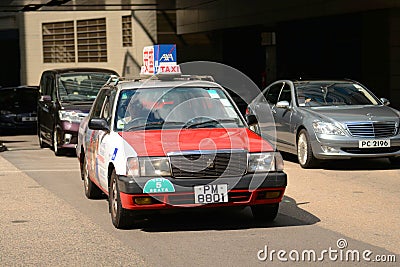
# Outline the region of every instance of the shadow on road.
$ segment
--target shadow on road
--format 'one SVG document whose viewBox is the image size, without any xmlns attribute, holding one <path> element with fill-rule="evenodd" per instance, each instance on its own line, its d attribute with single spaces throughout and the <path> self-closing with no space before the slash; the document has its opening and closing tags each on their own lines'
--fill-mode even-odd
<svg viewBox="0 0 400 267">
<path fill-rule="evenodd" d="M 362 159 L 352 158 L 354 159 L 332 160 L 326 160 L 320 161 L 318 165 L 312 169 L 321 169 L 342 171 L 363 170 L 381 170 L 400 169 L 400 166 L 391 164 L 387 158 Z M 297 156 L 283 152 L 281 152 L 282 156 L 283 156 L 284 160 L 289 161 L 293 163 L 298 164 Z"/>
<path fill-rule="evenodd" d="M 170 211 L 166 213 L 149 215 L 144 220 L 138 220 L 133 228 L 148 232 L 166 232 L 189 231 L 222 230 L 237 230 L 257 228 L 269 228 L 294 226 L 311 225 L 320 221 L 319 218 L 300 208 L 298 204 L 292 198 L 285 196 L 280 206 L 279 214 L 274 222 L 264 222 L 255 220 L 252 215 L 251 211 L 249 207 L 244 208 L 202 209 L 184 209 L 177 211 Z"/>
</svg>

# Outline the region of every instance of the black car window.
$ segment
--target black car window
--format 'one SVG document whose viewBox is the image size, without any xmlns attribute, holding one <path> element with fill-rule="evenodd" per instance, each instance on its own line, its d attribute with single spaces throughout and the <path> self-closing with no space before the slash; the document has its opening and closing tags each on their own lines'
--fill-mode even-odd
<svg viewBox="0 0 400 267">
<path fill-rule="evenodd" d="M 24 113 L 29 113 L 38 111 L 37 110 L 38 89 L 22 88 L 11 88 L 7 89 L 0 90 L 0 110 L 6 111 L 17 114 Z"/>
<path fill-rule="evenodd" d="M 40 86 L 39 88 L 41 95 L 46 95 L 47 84 L 46 81 L 47 83 L 47 78 L 48 74 L 46 72 L 42 77 L 40 82 Z"/>
<path fill-rule="evenodd" d="M 264 96 L 268 103 L 272 104 L 276 104 L 277 103 L 280 92 L 283 86 L 283 83 L 279 83 L 272 85 L 265 93 L 264 91 Z"/>
<path fill-rule="evenodd" d="M 49 76 L 49 85 L 51 98 L 52 100 L 56 100 L 57 98 L 57 93 L 55 87 L 55 83 L 54 76 L 50 75 L 52 76 Z"/>
</svg>

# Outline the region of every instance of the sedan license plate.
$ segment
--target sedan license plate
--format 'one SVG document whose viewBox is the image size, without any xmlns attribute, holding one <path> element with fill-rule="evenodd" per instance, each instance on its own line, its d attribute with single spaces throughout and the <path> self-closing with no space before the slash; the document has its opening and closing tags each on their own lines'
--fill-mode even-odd
<svg viewBox="0 0 400 267">
<path fill-rule="evenodd" d="M 24 122 L 31 121 L 37 121 L 37 117 L 22 117 L 22 121 Z"/>
<path fill-rule="evenodd" d="M 373 148 L 386 147 L 390 147 L 390 140 L 388 139 L 379 139 L 375 140 L 359 140 L 359 148 Z"/>
<path fill-rule="evenodd" d="M 206 185 L 194 186 L 195 203 L 198 204 L 221 203 L 228 202 L 228 195 L 227 184 L 220 184 L 218 185 L 212 184 L 208 185 Z"/>
</svg>

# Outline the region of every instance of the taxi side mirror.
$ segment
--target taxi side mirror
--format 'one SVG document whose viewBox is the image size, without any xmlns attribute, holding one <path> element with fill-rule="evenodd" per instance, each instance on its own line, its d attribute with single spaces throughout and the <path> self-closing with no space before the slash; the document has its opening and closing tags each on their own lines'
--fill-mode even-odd
<svg viewBox="0 0 400 267">
<path fill-rule="evenodd" d="M 94 118 L 90 119 L 88 124 L 88 128 L 92 130 L 97 130 L 110 131 L 109 126 L 106 120 L 101 118 Z"/>
<path fill-rule="evenodd" d="M 257 117 L 253 114 L 247 114 L 246 117 L 246 121 L 249 126 L 252 126 L 258 124 L 258 122 Z"/>
</svg>

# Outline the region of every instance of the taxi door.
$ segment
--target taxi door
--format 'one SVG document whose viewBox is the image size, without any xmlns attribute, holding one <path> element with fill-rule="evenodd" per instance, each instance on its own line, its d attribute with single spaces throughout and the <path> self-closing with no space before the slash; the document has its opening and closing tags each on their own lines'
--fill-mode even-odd
<svg viewBox="0 0 400 267">
<path fill-rule="evenodd" d="M 108 143 L 110 131 L 104 130 L 94 130 L 88 129 L 86 135 L 88 139 L 87 152 L 88 169 L 90 177 L 94 178 L 95 182 L 103 188 L 103 189 L 108 190 L 108 160 L 107 155 L 108 147 Z M 111 126 L 111 122 L 113 102 L 115 97 L 115 91 L 104 89 L 102 89 L 97 97 L 93 107 L 93 111 L 91 113 L 90 118 L 98 118 L 106 120 L 110 129 Z"/>
</svg>

